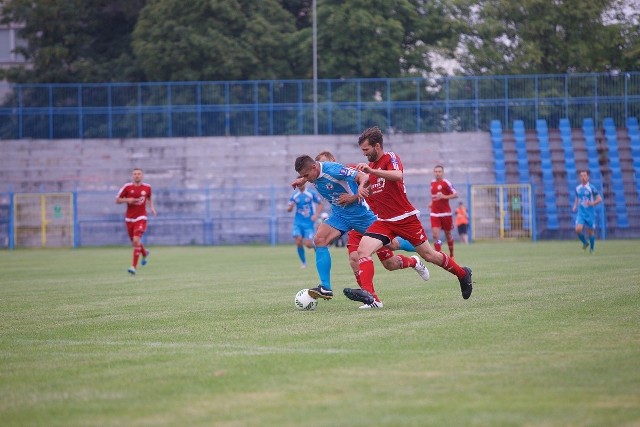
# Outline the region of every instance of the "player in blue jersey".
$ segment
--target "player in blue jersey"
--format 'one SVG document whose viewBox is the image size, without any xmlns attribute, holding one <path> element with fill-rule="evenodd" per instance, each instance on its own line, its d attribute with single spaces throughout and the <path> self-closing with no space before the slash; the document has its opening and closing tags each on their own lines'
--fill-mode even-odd
<svg viewBox="0 0 640 427">
<path fill-rule="evenodd" d="M 313 240 L 315 233 L 315 223 L 319 214 L 322 210 L 322 203 L 318 195 L 314 192 L 310 191 L 305 188 L 305 184 L 301 184 L 294 192 L 289 199 L 288 212 L 291 212 L 295 207 L 295 212 L 292 235 L 295 239 L 298 255 L 301 262 L 301 268 L 306 268 L 306 256 L 304 246 L 310 249 L 313 248 Z"/>
<path fill-rule="evenodd" d="M 358 184 L 368 179 L 365 174 L 336 162 L 323 162 L 315 160 L 308 156 L 299 156 L 295 162 L 295 169 L 300 175 L 292 184 L 294 188 L 305 182 L 314 184 L 318 192 L 331 206 L 331 215 L 318 228 L 314 240 L 316 248 L 316 266 L 320 280 L 320 286 L 309 290 L 309 294 L 315 298 L 331 299 L 333 295 L 330 278 L 331 264 L 331 258 L 328 247 L 333 240 L 345 233 L 354 230 L 361 237 L 369 226 L 376 220 L 376 216 L 369 208 L 365 201 L 357 196 Z M 400 244 L 395 238 L 388 248 L 381 248 L 388 252 L 386 259 L 380 258 L 386 268 L 391 270 L 412 267 L 426 281 L 429 277 L 429 272 L 417 257 L 394 256 L 390 249 L 398 249 Z M 376 299 L 375 303 L 379 302 L 374 289 L 372 293 Z"/>
<path fill-rule="evenodd" d="M 576 233 L 583 245 L 583 252 L 590 246 L 590 253 L 594 253 L 596 223 L 595 222 L 595 206 L 603 201 L 597 189 L 589 181 L 589 173 L 586 169 L 579 172 L 580 184 L 576 187 L 575 194 L 575 199 L 573 207 L 573 212 L 577 212 L 575 227 Z M 582 230 L 586 227 L 589 238 L 588 243 Z"/>
</svg>

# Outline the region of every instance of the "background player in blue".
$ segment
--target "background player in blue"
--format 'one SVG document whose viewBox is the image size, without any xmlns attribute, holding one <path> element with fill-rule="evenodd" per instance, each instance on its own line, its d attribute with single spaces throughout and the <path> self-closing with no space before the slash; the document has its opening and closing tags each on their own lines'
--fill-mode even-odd
<svg viewBox="0 0 640 427">
<path fill-rule="evenodd" d="M 314 241 L 316 248 L 316 266 L 321 283 L 318 287 L 309 290 L 309 294 L 315 298 L 331 299 L 333 295 L 330 279 L 331 263 L 331 258 L 328 247 L 333 240 L 349 230 L 354 230 L 362 234 L 377 218 L 363 200 L 358 199 L 352 203 L 345 203 L 345 194 L 349 198 L 357 193 L 358 182 L 367 178 L 365 174 L 360 173 L 356 170 L 334 162 L 319 162 L 306 155 L 296 158 L 295 167 L 300 176 L 291 184 L 296 187 L 305 182 L 312 182 L 321 196 L 331 204 L 331 214 L 328 219 L 319 226 Z M 400 264 L 399 268 L 413 267 L 426 281 L 428 278 L 428 270 L 422 264 L 418 265 L 417 257 L 411 259 L 416 261 L 405 267 Z M 393 241 L 395 246 L 399 246 L 397 241 Z M 423 271 L 418 270 L 421 266 Z"/>
<path fill-rule="evenodd" d="M 288 212 L 290 212 L 295 208 L 295 212 L 292 235 L 296 242 L 297 252 L 301 262 L 301 268 L 306 268 L 306 259 L 305 250 L 303 244 L 308 248 L 313 248 L 313 240 L 315 233 L 315 223 L 319 214 L 322 210 L 322 202 L 317 194 L 306 189 L 305 184 L 301 184 L 293 193 L 289 200 Z"/>
<path fill-rule="evenodd" d="M 575 227 L 576 233 L 583 245 L 583 250 L 590 246 L 590 253 L 594 253 L 596 220 L 595 215 L 595 206 L 603 201 L 598 191 L 589 181 L 589 172 L 585 170 L 581 170 L 579 176 L 580 182 L 575 191 L 576 195 L 573 207 L 573 212 L 577 212 Z M 589 244 L 587 241 L 582 230 L 586 227 L 589 235 Z"/>
</svg>

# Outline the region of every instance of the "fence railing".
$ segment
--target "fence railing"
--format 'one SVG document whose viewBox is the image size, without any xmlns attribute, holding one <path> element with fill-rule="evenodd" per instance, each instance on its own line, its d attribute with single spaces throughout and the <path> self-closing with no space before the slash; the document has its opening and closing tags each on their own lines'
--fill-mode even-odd
<svg viewBox="0 0 640 427">
<path fill-rule="evenodd" d="M 313 81 L 307 80 L 75 84 L 32 84 L 0 85 L 0 139 L 143 138 L 164 137 L 314 134 L 317 119 L 319 134 L 359 134 L 365 127 L 376 124 L 386 131 L 412 133 L 489 130 L 491 120 L 498 119 L 507 127 L 516 119 L 524 120 L 526 128 L 534 128 L 537 119 L 546 119 L 554 128 L 562 117 L 578 124 L 585 117 L 592 117 L 598 125 L 604 117 L 612 117 L 616 123 L 624 123 L 628 116 L 640 117 L 640 72 L 622 73 L 374 79 L 318 80 L 317 103 L 314 103 Z"/>
</svg>

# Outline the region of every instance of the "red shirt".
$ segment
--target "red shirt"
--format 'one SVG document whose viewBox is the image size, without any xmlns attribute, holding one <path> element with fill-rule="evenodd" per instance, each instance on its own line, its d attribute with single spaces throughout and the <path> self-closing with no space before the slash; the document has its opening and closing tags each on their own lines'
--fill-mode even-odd
<svg viewBox="0 0 640 427">
<path fill-rule="evenodd" d="M 151 197 L 151 186 L 145 183 L 141 183 L 140 185 L 136 185 L 132 182 L 131 182 L 124 185 L 120 190 L 117 197 L 120 198 L 134 198 L 139 199 L 134 203 L 127 203 L 127 207 L 125 217 L 125 222 L 135 222 L 141 220 L 147 220 L 147 215 L 146 206 L 147 202 Z"/>
<path fill-rule="evenodd" d="M 374 174 L 369 174 L 369 179 L 370 185 L 369 190 L 370 194 L 367 200 L 378 217 L 381 221 L 397 221 L 419 213 L 408 200 L 403 179 L 399 181 L 388 181 Z M 393 152 L 385 152 L 382 157 L 375 162 L 368 163 L 371 169 L 386 170 L 398 170 L 403 171 L 403 167 L 400 158 Z"/>
<path fill-rule="evenodd" d="M 431 216 L 441 217 L 444 216 L 451 216 L 452 212 L 449 203 L 449 199 L 435 199 L 436 193 L 441 193 L 444 195 L 458 194 L 449 180 L 443 178 L 442 180 L 438 181 L 434 179 L 431 182 L 431 194 L 432 198 L 431 211 Z"/>
</svg>

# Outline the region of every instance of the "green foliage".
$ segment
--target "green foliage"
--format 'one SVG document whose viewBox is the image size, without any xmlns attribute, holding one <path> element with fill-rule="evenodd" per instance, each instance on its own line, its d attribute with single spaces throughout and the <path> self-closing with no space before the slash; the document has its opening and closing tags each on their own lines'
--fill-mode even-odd
<svg viewBox="0 0 640 427">
<path fill-rule="evenodd" d="M 428 53 L 433 50 L 450 48 L 456 44 L 455 25 L 450 19 L 444 3 L 426 2 L 411 0 L 378 0 L 374 1 L 356 0 L 327 0 L 318 3 L 318 19 L 319 23 L 318 36 L 319 73 L 322 78 L 359 78 L 396 77 L 423 73 L 431 71 L 432 65 Z"/>
<path fill-rule="evenodd" d="M 8 0 L 3 2 L 2 23 L 25 22 L 25 27 L 20 31 L 20 35 L 28 44 L 17 49 L 28 61 L 30 65 L 11 68 L 3 72 L 3 76 L 13 82 L 94 82 L 139 80 L 144 78 L 131 51 L 131 34 L 139 11 L 146 0 L 52 0 L 48 1 Z"/>
<path fill-rule="evenodd" d="M 240 80 L 288 78 L 293 77 L 288 62 L 291 36 L 296 31 L 294 17 L 282 8 L 276 0 L 265 0 L 258 2 L 250 0 L 196 0 L 189 2 L 178 0 L 153 0 L 142 11 L 133 35 L 133 47 L 149 81 Z"/>
<path fill-rule="evenodd" d="M 464 34 L 464 53 L 462 61 L 468 73 L 519 74 L 540 74 L 578 72 L 599 72 L 615 69 L 632 70 L 636 61 L 622 54 L 627 46 L 637 44 L 637 26 L 638 10 L 631 14 L 626 13 L 622 0 L 583 0 L 579 1 L 525 0 L 515 2 L 508 0 L 484 0 L 465 9 L 469 25 Z M 631 34 L 634 27 L 636 34 Z"/>
<path fill-rule="evenodd" d="M 300 270 L 293 244 L 274 247 L 154 247 L 148 264 L 133 278 L 125 272 L 131 257 L 131 247 L 3 251 L 0 258 L 1 389 L 2 426 L 144 425 L 235 426 L 500 426 L 637 425 L 640 420 L 638 321 L 637 241 L 597 241 L 595 256 L 584 255 L 577 240 L 568 242 L 482 243 L 457 247 L 456 259 L 473 266 L 476 287 L 470 300 L 462 300 L 456 278 L 430 264 L 431 280 L 425 283 L 412 271 L 386 272 L 376 260 L 376 287 L 386 306 L 379 311 L 364 311 L 341 295 L 342 287 L 355 285 L 344 248 L 332 248 L 335 299 L 321 302 L 315 312 L 297 312 L 292 301 L 297 290 L 317 284 L 315 269 Z"/>
</svg>

